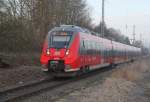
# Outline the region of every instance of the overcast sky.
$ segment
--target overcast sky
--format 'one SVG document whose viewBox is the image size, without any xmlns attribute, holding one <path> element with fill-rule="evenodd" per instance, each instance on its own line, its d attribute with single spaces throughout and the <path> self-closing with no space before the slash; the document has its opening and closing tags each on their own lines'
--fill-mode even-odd
<svg viewBox="0 0 150 102">
<path fill-rule="evenodd" d="M 143 35 L 143 39 L 145 43 L 149 42 L 150 44 L 150 0 L 105 0 L 105 21 L 108 27 L 112 27 L 120 30 L 123 34 L 125 34 L 131 38 L 132 38 L 133 26 L 135 23 L 136 27 L 136 34 L 137 34 L 136 38 L 139 39 L 140 33 Z M 96 24 L 97 24 L 100 22 L 101 18 L 101 1 L 103 0 L 87 0 L 87 2 L 92 12 L 93 23 Z M 127 35 L 126 33 L 126 23 L 128 26 Z"/>
</svg>

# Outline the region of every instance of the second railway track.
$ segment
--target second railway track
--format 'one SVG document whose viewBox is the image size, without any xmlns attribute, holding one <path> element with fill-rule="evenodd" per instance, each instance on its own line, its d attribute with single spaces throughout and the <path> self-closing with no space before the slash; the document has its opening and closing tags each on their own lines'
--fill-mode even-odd
<svg viewBox="0 0 150 102">
<path fill-rule="evenodd" d="M 21 86 L 8 89 L 6 89 L 2 91 L 0 91 L 0 102 L 5 102 L 13 100 L 20 97 L 25 96 L 32 93 L 40 91 L 42 89 L 48 87 L 45 85 L 50 85 L 48 83 L 52 82 L 53 81 L 52 77 L 51 79 L 41 80 L 43 81 L 36 82 Z"/>
</svg>

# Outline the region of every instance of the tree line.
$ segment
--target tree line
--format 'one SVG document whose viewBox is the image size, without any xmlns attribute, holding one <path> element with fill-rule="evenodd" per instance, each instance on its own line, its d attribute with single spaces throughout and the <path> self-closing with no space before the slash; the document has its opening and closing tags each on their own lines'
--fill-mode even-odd
<svg viewBox="0 0 150 102">
<path fill-rule="evenodd" d="M 0 51 L 10 52 L 8 51 L 16 52 L 21 51 L 19 52 L 34 51 L 40 51 L 43 41 L 49 30 L 55 26 L 60 26 L 58 25 L 64 24 L 77 25 L 82 27 L 87 28 L 96 32 L 101 32 L 100 29 L 101 24 L 93 28 L 92 22 L 92 18 L 90 16 L 90 9 L 87 4 L 86 0 L 0 0 Z M 106 38 L 121 42 L 123 43 L 130 44 L 130 42 L 128 38 L 124 36 L 118 31 L 112 28 L 109 28 L 105 27 L 105 36 Z"/>
<path fill-rule="evenodd" d="M 104 24 L 104 33 L 103 37 L 104 37 L 111 40 L 126 44 L 131 45 L 130 40 L 127 36 L 123 35 L 120 30 L 117 30 L 113 28 L 107 28 L 106 24 Z M 99 24 L 99 25 L 94 28 L 94 31 L 99 33 L 100 35 L 101 33 L 101 29 L 102 23 Z"/>
<path fill-rule="evenodd" d="M 0 46 L 0 50 L 5 50 L 10 51 L 8 50 L 18 51 L 24 49 L 24 50 L 28 50 L 32 48 L 32 50 L 39 50 L 40 47 L 47 33 L 52 27 L 57 26 L 63 24 L 70 24 L 82 26 L 87 27 L 89 27 L 91 23 L 91 19 L 89 13 L 89 9 L 87 5 L 85 0 L 0 0 L 0 42 L 1 40 Z"/>
</svg>

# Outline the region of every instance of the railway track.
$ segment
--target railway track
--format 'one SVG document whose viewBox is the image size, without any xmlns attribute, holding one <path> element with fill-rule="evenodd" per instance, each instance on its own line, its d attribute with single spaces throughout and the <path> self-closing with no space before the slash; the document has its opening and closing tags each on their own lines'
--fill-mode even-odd
<svg viewBox="0 0 150 102">
<path fill-rule="evenodd" d="M 28 97 L 28 96 L 42 92 L 49 91 L 58 87 L 65 85 L 65 84 L 80 80 L 96 75 L 113 69 L 115 68 L 106 67 L 108 68 L 104 68 L 97 70 L 91 72 L 80 76 L 80 77 L 75 78 L 63 79 L 57 79 L 53 78 L 45 80 L 39 82 L 26 85 L 19 87 L 14 88 L 6 90 L 0 92 L 0 102 L 9 102 L 13 101 L 17 99 L 19 99 L 23 97 Z"/>
<path fill-rule="evenodd" d="M 30 84 L 23 85 L 21 86 L 8 89 L 3 89 L 5 90 L 0 91 L 0 102 L 5 102 L 10 101 L 23 96 L 33 93 L 42 89 L 38 88 L 40 85 L 43 85 L 44 88 L 44 84 L 48 83 L 49 82 L 53 81 L 52 77 L 51 79 L 46 79 L 41 81 L 29 83 Z M 39 89 L 36 89 L 37 88 Z"/>
</svg>

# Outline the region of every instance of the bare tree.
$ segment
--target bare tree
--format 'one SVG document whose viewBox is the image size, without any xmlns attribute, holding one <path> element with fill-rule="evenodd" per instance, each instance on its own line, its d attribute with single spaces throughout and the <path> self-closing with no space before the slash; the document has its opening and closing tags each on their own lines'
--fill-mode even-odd
<svg viewBox="0 0 150 102">
<path fill-rule="evenodd" d="M 0 0 L 0 26 L 3 29 L 0 29 L 0 33 L 2 37 L 0 39 L 2 42 L 1 44 L 0 42 L 0 46 L 7 46 L 7 50 L 16 50 L 16 51 L 20 50 L 20 51 L 24 49 L 24 51 L 30 49 L 34 50 L 39 49 L 41 44 L 47 33 L 52 27 L 57 26 L 63 24 L 72 24 L 90 28 L 91 20 L 88 7 L 87 8 L 86 0 Z M 1 8 L 3 8 L 5 9 L 1 9 Z M 4 39 L 9 39 L 7 40 Z"/>
</svg>

